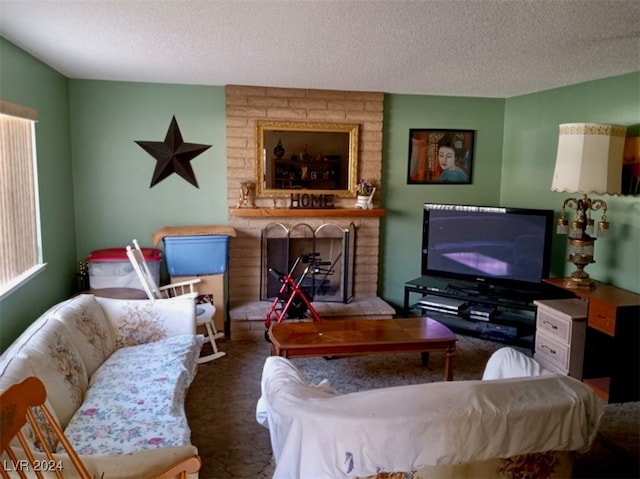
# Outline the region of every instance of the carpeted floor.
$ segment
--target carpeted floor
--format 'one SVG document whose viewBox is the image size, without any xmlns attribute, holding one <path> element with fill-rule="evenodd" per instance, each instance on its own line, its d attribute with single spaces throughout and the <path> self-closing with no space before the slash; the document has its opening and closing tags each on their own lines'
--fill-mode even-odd
<svg viewBox="0 0 640 479">
<path fill-rule="evenodd" d="M 225 357 L 199 366 L 198 374 L 189 391 L 187 398 L 187 413 L 192 430 L 192 442 L 198 447 L 203 463 L 200 479 L 218 479 L 235 478 L 250 479 L 271 478 L 273 471 L 269 432 L 255 422 L 255 406 L 260 394 L 260 379 L 264 360 L 270 353 L 270 345 L 260 336 L 252 340 L 219 341 L 219 348 L 227 353 Z M 362 356 L 336 359 L 308 358 L 293 360 L 312 383 L 326 378 L 339 393 L 391 386 L 443 380 L 444 354 L 432 353 L 428 366 L 422 366 L 419 353 Z M 597 438 L 589 452 L 577 456 L 574 468 L 574 478 L 640 478 L 640 402 L 619 405 L 605 405 L 605 412 Z M 454 380 L 479 379 L 489 357 L 501 344 L 460 335 L 454 365 Z"/>
</svg>

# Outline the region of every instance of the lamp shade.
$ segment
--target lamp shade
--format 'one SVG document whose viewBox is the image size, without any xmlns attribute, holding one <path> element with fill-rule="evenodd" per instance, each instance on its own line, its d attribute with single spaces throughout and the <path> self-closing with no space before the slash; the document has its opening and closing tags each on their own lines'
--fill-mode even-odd
<svg viewBox="0 0 640 479">
<path fill-rule="evenodd" d="M 559 125 L 559 138 L 557 155 L 551 190 L 555 191 L 607 194 L 620 194 L 621 188 L 623 154 L 626 131 L 626 126 L 589 123 L 571 123 Z"/>
</svg>

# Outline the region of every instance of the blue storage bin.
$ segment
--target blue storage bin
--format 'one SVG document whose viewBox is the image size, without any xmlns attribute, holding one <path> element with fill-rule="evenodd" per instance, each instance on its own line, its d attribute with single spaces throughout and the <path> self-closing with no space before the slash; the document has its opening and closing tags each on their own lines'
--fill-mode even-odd
<svg viewBox="0 0 640 479">
<path fill-rule="evenodd" d="M 170 276 L 188 276 L 218 274 L 225 273 L 227 269 L 229 236 L 219 235 L 203 236 L 168 236 L 163 238 L 167 268 Z"/>
</svg>

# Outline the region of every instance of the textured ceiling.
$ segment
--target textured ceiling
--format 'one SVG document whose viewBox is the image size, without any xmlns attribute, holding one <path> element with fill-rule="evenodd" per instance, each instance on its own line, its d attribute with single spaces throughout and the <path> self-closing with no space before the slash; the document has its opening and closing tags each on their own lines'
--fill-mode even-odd
<svg viewBox="0 0 640 479">
<path fill-rule="evenodd" d="M 0 35 L 71 78 L 211 85 L 230 84 L 504 98 L 640 70 L 640 0 L 349 0 L 172 1 L 166 0 L 93 1 L 53 0 L 0 1 Z"/>
</svg>

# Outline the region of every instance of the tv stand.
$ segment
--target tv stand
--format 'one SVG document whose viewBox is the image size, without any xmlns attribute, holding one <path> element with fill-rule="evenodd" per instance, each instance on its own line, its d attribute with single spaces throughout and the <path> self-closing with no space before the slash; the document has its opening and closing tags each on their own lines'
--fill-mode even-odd
<svg viewBox="0 0 640 479">
<path fill-rule="evenodd" d="M 503 287 L 468 281 L 432 276 L 421 276 L 405 283 L 404 300 L 404 313 L 407 317 L 413 309 L 444 324 L 456 333 L 469 335 L 504 343 L 534 349 L 536 310 L 535 300 L 568 297 L 556 288 L 551 288 L 541 282 L 539 287 L 525 290 Z M 438 297 L 458 300 L 465 303 L 457 309 L 438 308 Z M 429 304 L 420 301 L 425 295 L 429 295 Z M 419 294 L 421 298 L 411 300 L 411 294 Z"/>
<path fill-rule="evenodd" d="M 457 292 L 457 291 L 468 294 L 477 294 L 481 291 L 478 289 L 470 289 L 468 283 L 463 283 L 449 282 L 444 289 L 446 291 Z"/>
</svg>

